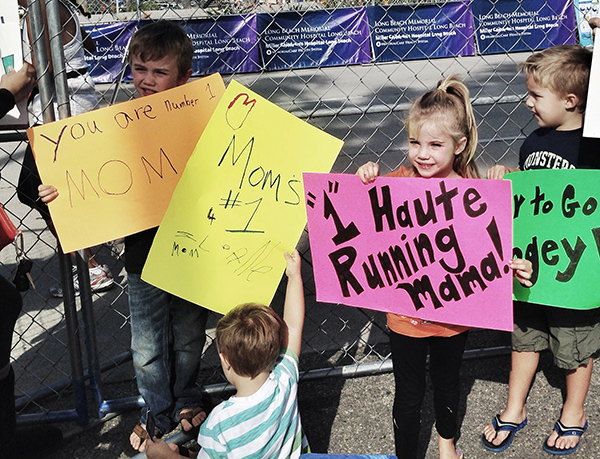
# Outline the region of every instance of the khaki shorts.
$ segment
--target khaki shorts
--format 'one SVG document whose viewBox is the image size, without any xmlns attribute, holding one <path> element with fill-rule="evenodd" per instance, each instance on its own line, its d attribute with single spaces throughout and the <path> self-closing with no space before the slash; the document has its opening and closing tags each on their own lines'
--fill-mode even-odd
<svg viewBox="0 0 600 459">
<path fill-rule="evenodd" d="M 586 310 L 574 310 L 515 301 L 514 312 L 515 329 L 512 334 L 512 350 L 522 352 L 539 352 L 549 348 L 554 357 L 555 364 L 560 368 L 567 370 L 573 370 L 586 363 L 600 348 L 600 309 Z"/>
</svg>

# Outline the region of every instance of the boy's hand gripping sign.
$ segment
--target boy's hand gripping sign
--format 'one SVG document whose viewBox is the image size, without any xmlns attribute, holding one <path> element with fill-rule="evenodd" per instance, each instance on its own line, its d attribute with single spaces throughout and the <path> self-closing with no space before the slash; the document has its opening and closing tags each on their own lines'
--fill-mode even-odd
<svg viewBox="0 0 600 459">
<path fill-rule="evenodd" d="M 518 300 L 573 309 L 591 309 L 600 307 L 600 291 L 597 287 L 600 276 L 600 195 L 598 187 L 600 180 L 600 170 L 562 170 L 536 170 L 512 173 L 504 176 L 512 181 L 513 193 L 514 239 L 515 252 L 519 257 L 529 259 L 533 266 L 532 288 L 515 287 L 515 295 Z"/>
<path fill-rule="evenodd" d="M 223 313 L 241 303 L 252 302 L 270 304 L 285 268 L 283 252 L 293 250 L 306 224 L 306 215 L 303 203 L 302 171 L 329 171 L 342 146 L 341 141 L 297 118 L 233 80 L 228 87 L 198 143 L 178 184 L 155 239 L 142 274 L 144 280 L 162 289 L 207 308 Z"/>
<path fill-rule="evenodd" d="M 157 226 L 160 222 L 168 205 L 171 195 L 200 136 L 225 89 L 221 75 L 214 75 L 162 92 L 29 129 L 28 136 L 43 183 L 55 186 L 59 192 L 59 197 L 48 205 L 64 253 L 89 247 Z"/>
<path fill-rule="evenodd" d="M 512 302 L 512 272 L 509 266 L 512 248 L 511 226 L 510 185 L 507 181 L 468 179 L 379 178 L 372 184 L 363 184 L 358 176 L 343 174 L 304 174 L 304 178 L 311 250 L 318 301 L 338 303 L 395 313 L 426 320 L 452 324 L 511 331 L 513 327 Z"/>
</svg>

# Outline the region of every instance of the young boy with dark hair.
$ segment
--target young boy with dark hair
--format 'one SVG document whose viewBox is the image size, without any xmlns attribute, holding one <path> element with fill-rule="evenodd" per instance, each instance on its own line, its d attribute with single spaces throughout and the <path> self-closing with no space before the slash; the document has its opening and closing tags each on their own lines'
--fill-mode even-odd
<svg viewBox="0 0 600 459">
<path fill-rule="evenodd" d="M 586 310 L 573 310 L 516 301 L 514 311 L 515 329 L 512 334 L 512 358 L 506 409 L 482 430 L 481 442 L 486 449 L 496 452 L 505 450 L 512 443 L 515 433 L 527 425 L 526 398 L 538 365 L 540 352 L 549 348 L 558 367 L 566 371 L 566 397 L 558 420 L 543 445 L 543 450 L 551 454 L 564 455 L 575 451 L 588 424 L 584 409 L 584 402 L 589 388 L 593 362 L 592 356 L 600 347 L 600 309 Z M 531 55 L 520 67 L 524 71 L 529 95 L 525 103 L 537 120 L 539 128 L 527 137 L 520 150 L 518 170 L 549 169 L 597 168 L 600 141 L 582 137 L 584 116 L 591 63 L 591 52 L 577 45 L 560 45 Z M 488 178 L 502 178 L 505 173 L 515 170 L 498 164 L 488 171 Z"/>
<path fill-rule="evenodd" d="M 207 416 L 203 403 L 201 389 L 197 382 L 200 368 L 200 360 L 205 342 L 205 329 L 208 313 L 206 309 L 175 296 L 149 284 L 141 279 L 141 273 L 157 230 L 156 227 L 125 237 L 125 266 L 127 273 L 132 340 L 131 344 L 135 374 L 139 391 L 155 420 L 156 426 L 155 435 L 160 436 L 172 430 L 179 421 L 183 430 L 188 431 L 200 425 Z M 183 29 L 172 22 L 158 21 L 145 26 L 135 33 L 130 43 L 128 58 L 136 91 L 142 97 L 182 85 L 187 82 L 192 73 L 193 44 Z M 147 435 L 145 429 L 147 408 L 143 408 L 140 422 L 133 430 L 130 436 L 131 446 L 138 451 L 145 451 Z M 58 192 L 54 186 L 42 185 L 38 193 L 44 202 L 50 202 L 58 196 Z"/>
<path fill-rule="evenodd" d="M 125 266 L 128 276 L 129 305 L 131 318 L 133 360 L 138 388 L 155 419 L 158 435 L 171 431 L 178 421 L 184 430 L 188 431 L 197 426 L 206 418 L 202 397 L 201 388 L 197 383 L 200 367 L 200 360 L 205 342 L 205 329 L 208 313 L 206 309 L 177 297 L 147 283 L 141 279 L 141 273 L 153 241 L 157 227 L 125 237 Z M 158 21 L 137 31 L 130 42 L 128 58 L 136 91 L 142 97 L 182 85 L 187 82 L 192 73 L 193 44 L 183 29 L 172 22 Z M 143 452 L 145 448 L 145 431 L 138 428 L 131 433 L 130 441 L 133 448 Z M 145 410 L 143 410 L 139 426 L 145 426 Z"/>
<path fill-rule="evenodd" d="M 247 457 L 264 458 L 297 458 L 309 448 L 303 433 L 296 399 L 299 374 L 298 367 L 298 357 L 300 353 L 305 309 L 299 255 L 296 249 L 292 254 L 285 253 L 287 263 L 286 274 L 288 278 L 283 315 L 283 320 L 268 306 L 253 303 L 249 303 L 238 306 L 221 318 L 216 328 L 216 342 L 224 374 L 236 390 L 236 394 L 216 407 L 201 426 L 198 441 L 201 447 L 197 458 L 214 458 L 218 457 L 237 458 Z M 166 459 L 183 457 L 162 441 L 149 441 L 147 451 L 148 459 Z"/>
</svg>

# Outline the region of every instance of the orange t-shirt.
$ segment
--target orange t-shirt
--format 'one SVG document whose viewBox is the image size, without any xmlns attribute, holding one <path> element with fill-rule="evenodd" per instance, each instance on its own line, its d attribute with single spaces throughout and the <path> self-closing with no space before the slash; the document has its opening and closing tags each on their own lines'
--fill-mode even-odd
<svg viewBox="0 0 600 459">
<path fill-rule="evenodd" d="M 434 336 L 439 337 L 448 337 L 456 335 L 468 330 L 470 327 L 440 323 L 417 319 L 398 314 L 391 313 L 387 313 L 387 324 L 390 330 L 403 335 L 417 338 Z M 408 168 L 404 166 L 400 166 L 397 170 L 385 175 L 388 177 L 419 177 L 412 167 Z"/>
</svg>

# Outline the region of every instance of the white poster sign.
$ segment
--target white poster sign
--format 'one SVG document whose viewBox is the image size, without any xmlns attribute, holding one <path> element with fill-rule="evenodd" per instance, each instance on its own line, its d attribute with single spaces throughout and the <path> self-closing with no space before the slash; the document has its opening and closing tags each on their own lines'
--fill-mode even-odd
<svg viewBox="0 0 600 459">
<path fill-rule="evenodd" d="M 586 137 L 600 138 L 600 52 L 598 51 L 593 53 L 588 92 L 588 97 L 585 115 L 583 136 Z M 600 50 L 600 33 L 596 33 L 594 40 L 596 50 Z"/>
</svg>

